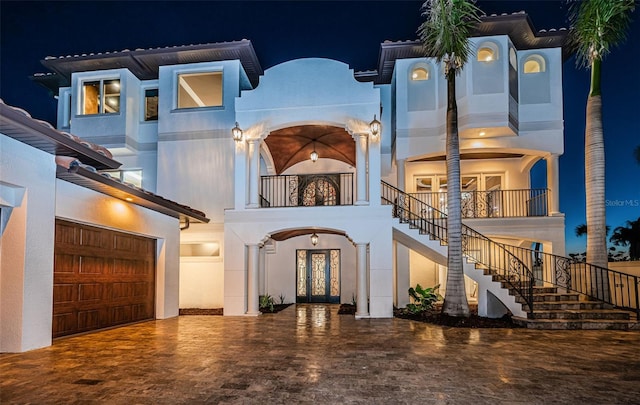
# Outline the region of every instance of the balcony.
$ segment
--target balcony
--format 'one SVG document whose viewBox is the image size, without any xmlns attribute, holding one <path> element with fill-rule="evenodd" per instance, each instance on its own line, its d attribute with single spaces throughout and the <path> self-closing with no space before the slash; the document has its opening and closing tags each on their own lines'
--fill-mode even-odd
<svg viewBox="0 0 640 405">
<path fill-rule="evenodd" d="M 533 217 L 548 215 L 548 191 L 544 189 L 521 189 L 517 190 L 468 191 L 462 192 L 462 218 L 468 219 L 483 218 Z M 447 197 L 446 192 L 423 192 L 409 194 L 429 206 L 447 214 Z"/>
<path fill-rule="evenodd" d="M 353 173 L 331 173 L 325 174 L 278 175 L 272 176 L 262 176 L 260 184 L 260 206 L 264 208 L 287 207 L 316 206 L 330 206 L 353 205 L 354 199 L 354 188 Z"/>
</svg>

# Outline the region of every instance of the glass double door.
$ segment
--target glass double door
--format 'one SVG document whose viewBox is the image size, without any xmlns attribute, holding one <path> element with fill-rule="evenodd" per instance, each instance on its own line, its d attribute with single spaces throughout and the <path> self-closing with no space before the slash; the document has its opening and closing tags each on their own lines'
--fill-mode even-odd
<svg viewBox="0 0 640 405">
<path fill-rule="evenodd" d="M 297 250 L 296 277 L 296 285 L 297 295 L 296 302 L 301 303 L 340 303 L 340 250 L 333 249 L 331 250 Z"/>
</svg>

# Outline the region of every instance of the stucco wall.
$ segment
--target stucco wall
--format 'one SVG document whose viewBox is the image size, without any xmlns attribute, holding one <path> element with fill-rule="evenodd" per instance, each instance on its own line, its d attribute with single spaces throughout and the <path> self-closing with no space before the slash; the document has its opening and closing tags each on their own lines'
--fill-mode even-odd
<svg viewBox="0 0 640 405">
<path fill-rule="evenodd" d="M 0 134 L 0 187 L 2 198 L 0 202 L 4 224 L 0 246 L 0 352 L 19 352 L 51 345 L 52 311 L 55 192 L 55 167 L 54 156 Z"/>
</svg>

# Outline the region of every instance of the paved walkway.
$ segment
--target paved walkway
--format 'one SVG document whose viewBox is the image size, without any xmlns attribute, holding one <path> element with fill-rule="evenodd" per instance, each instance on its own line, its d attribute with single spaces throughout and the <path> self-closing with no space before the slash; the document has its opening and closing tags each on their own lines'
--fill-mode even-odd
<svg viewBox="0 0 640 405">
<path fill-rule="evenodd" d="M 280 313 L 255 318 L 208 316 L 183 316 L 167 320 L 153 321 L 101 332 L 57 340 L 52 347 L 19 354 L 0 354 L 0 403 L 73 404 L 196 404 L 200 403 L 251 404 L 360 404 L 640 404 L 640 331 L 537 331 L 522 329 L 483 330 L 445 328 L 398 319 L 356 321 L 352 315 L 337 315 L 337 306 L 301 305 L 290 307 Z"/>
</svg>

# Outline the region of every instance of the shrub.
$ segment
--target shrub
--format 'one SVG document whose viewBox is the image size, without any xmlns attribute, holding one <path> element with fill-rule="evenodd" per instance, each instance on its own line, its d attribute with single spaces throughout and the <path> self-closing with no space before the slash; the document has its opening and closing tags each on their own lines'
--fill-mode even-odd
<svg viewBox="0 0 640 405">
<path fill-rule="evenodd" d="M 433 305 L 438 301 L 442 299 L 441 295 L 436 292 L 439 287 L 439 284 L 433 287 L 427 288 L 422 288 L 418 283 L 415 288 L 411 287 L 408 291 L 410 297 L 414 302 L 407 305 L 407 311 L 413 314 L 422 312 L 433 308 Z"/>
</svg>

